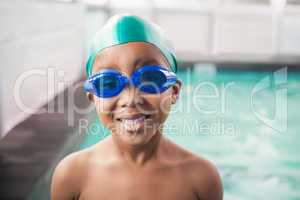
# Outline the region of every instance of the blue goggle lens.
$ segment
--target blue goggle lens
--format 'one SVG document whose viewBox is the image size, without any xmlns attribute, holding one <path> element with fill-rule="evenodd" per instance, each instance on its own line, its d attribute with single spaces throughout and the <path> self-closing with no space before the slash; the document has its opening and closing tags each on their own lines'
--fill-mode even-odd
<svg viewBox="0 0 300 200">
<path fill-rule="evenodd" d="M 120 82 L 117 76 L 116 76 L 112 74 L 107 75 L 103 74 L 104 75 L 100 77 L 94 81 L 94 88 L 96 88 L 97 93 L 99 97 L 105 97 L 105 98 L 113 96 L 118 94 L 119 92 L 120 86 Z"/>
<path fill-rule="evenodd" d="M 107 90 L 113 90 L 117 88 L 119 84 L 119 80 L 116 76 L 110 75 L 105 75 L 103 76 L 96 81 L 95 82 L 94 84 L 95 88 L 98 88 L 104 91 Z"/>
<path fill-rule="evenodd" d="M 144 92 L 151 93 L 157 93 L 161 92 L 161 90 L 162 86 L 166 83 L 167 79 L 163 72 L 156 70 L 150 70 L 148 71 L 143 71 L 145 72 L 141 73 L 139 83 L 140 81 L 139 89 Z"/>
</svg>

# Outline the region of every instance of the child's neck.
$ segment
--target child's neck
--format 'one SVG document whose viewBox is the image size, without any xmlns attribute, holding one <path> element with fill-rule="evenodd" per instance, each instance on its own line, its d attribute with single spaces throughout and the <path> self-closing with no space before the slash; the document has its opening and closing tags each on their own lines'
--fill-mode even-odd
<svg viewBox="0 0 300 200">
<path fill-rule="evenodd" d="M 114 147 L 115 145 L 116 152 L 120 158 L 129 164 L 132 164 L 136 166 L 142 166 L 144 165 L 155 158 L 157 154 L 161 141 L 163 138 L 162 134 L 158 131 L 146 144 L 138 146 L 129 145 L 121 144 L 117 142 L 113 142 L 115 143 Z"/>
</svg>

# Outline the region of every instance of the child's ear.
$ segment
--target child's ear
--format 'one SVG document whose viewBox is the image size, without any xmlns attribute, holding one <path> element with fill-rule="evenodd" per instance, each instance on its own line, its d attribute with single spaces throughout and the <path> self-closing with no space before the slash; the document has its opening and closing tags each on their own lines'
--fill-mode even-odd
<svg viewBox="0 0 300 200">
<path fill-rule="evenodd" d="M 175 104 L 177 101 L 179 97 L 182 84 L 182 81 L 178 79 L 174 85 L 172 87 L 173 90 L 172 95 L 172 104 Z"/>
<path fill-rule="evenodd" d="M 90 92 L 86 92 L 86 95 L 89 101 L 94 102 L 94 95 Z"/>
</svg>

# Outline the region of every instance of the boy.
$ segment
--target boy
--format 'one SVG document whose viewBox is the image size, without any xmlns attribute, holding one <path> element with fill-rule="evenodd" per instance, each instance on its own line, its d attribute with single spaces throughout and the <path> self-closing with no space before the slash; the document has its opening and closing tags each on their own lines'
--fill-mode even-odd
<svg viewBox="0 0 300 200">
<path fill-rule="evenodd" d="M 106 24 L 96 35 L 87 65 L 87 73 L 88 79 L 85 83 L 88 99 L 94 103 L 101 122 L 110 129 L 111 135 L 107 137 L 92 147 L 73 153 L 65 157 L 57 166 L 52 177 L 51 194 L 51 200 L 70 200 L 77 199 L 84 200 L 209 200 L 221 200 L 223 196 L 222 184 L 216 168 L 208 161 L 180 147 L 163 136 L 162 127 L 172 106 L 178 99 L 182 83 L 177 78 L 175 73 L 177 68 L 176 60 L 174 54 L 171 50 L 168 42 L 159 27 L 136 16 L 128 15 L 118 15 L 111 18 Z"/>
</svg>

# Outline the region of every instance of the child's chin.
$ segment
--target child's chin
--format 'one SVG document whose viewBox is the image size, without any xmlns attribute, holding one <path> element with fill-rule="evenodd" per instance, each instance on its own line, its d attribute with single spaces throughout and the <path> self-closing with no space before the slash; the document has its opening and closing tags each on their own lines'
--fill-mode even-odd
<svg viewBox="0 0 300 200">
<path fill-rule="evenodd" d="M 143 130 L 139 130 L 138 132 L 131 132 L 125 131 L 120 133 L 120 138 L 122 141 L 123 142 L 129 145 L 142 145 L 147 143 L 151 139 L 153 135 L 150 133 L 148 133 Z"/>
</svg>

